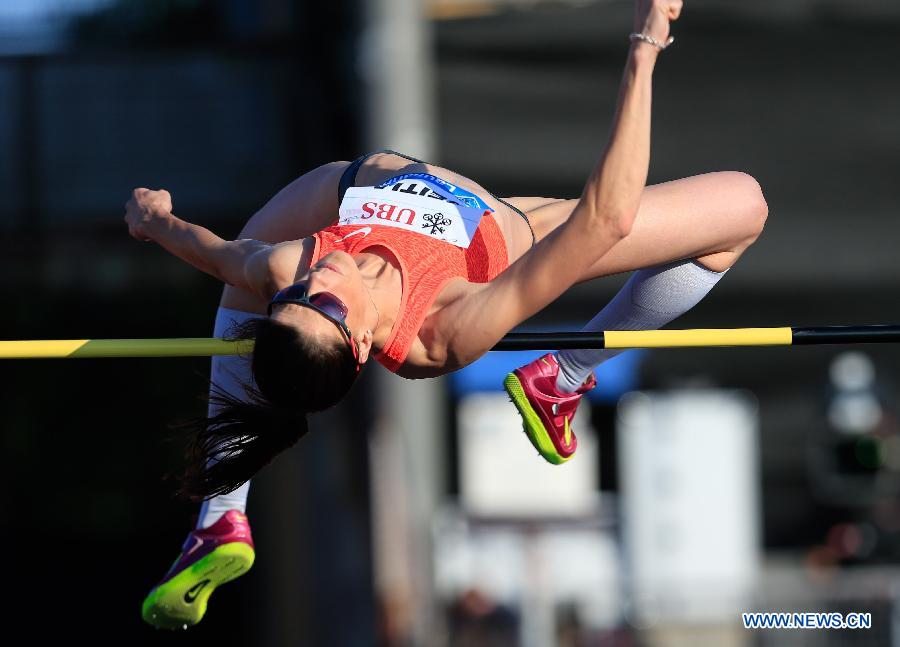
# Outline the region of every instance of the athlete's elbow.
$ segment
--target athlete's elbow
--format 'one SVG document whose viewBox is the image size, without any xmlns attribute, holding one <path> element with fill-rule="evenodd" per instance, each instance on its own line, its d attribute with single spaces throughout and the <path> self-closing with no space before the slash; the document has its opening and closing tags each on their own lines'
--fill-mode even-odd
<svg viewBox="0 0 900 647">
<path fill-rule="evenodd" d="M 602 225 L 604 233 L 611 236 L 615 239 L 622 239 L 626 237 L 631 233 L 637 213 L 635 210 L 624 207 L 622 208 L 605 209 L 602 218 Z"/>
<path fill-rule="evenodd" d="M 599 227 L 606 236 L 610 235 L 618 239 L 624 238 L 630 234 L 640 206 L 641 192 L 625 191 L 608 191 L 593 193 L 587 192 L 582 197 L 580 206 L 588 216 L 594 227 Z"/>
<path fill-rule="evenodd" d="M 599 229 L 605 236 L 611 236 L 615 239 L 624 238 L 630 234 L 638 212 L 639 202 L 632 204 L 630 200 L 620 199 L 606 200 L 602 203 L 594 205 L 589 211 L 592 217 L 594 227 Z"/>
<path fill-rule="evenodd" d="M 627 237 L 631 232 L 637 215 L 636 212 L 630 213 L 617 219 L 614 232 L 620 239 Z"/>
</svg>

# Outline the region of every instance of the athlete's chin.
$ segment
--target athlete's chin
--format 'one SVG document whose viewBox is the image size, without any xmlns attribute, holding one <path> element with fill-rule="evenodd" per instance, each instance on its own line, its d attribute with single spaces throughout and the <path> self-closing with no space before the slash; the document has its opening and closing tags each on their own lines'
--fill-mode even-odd
<svg viewBox="0 0 900 647">
<path fill-rule="evenodd" d="M 323 257 L 320 262 L 334 266 L 341 274 L 349 275 L 349 271 L 356 269 L 355 261 L 351 255 L 343 251 L 335 250 Z"/>
</svg>

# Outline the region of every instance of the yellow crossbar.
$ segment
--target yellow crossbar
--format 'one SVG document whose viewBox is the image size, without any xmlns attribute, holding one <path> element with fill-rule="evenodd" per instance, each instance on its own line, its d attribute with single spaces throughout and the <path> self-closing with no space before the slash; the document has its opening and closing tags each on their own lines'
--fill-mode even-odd
<svg viewBox="0 0 900 647">
<path fill-rule="evenodd" d="M 628 331 L 604 331 L 605 347 L 609 349 L 642 348 L 714 347 L 723 346 L 771 346 L 792 344 L 792 329 L 788 327 L 775 328 L 711 329 Z"/>
<path fill-rule="evenodd" d="M 252 350 L 252 342 L 233 342 L 212 338 L 169 338 L 165 339 L 107 339 L 0 341 L 0 359 L 51 358 L 100 358 L 123 357 L 178 357 L 224 355 L 233 355 Z"/>
<path fill-rule="evenodd" d="M 498 351 L 573 348 L 671 348 L 749 346 L 778 346 L 824 344 L 900 343 L 900 325 L 863 325 L 859 326 L 790 327 L 626 331 L 585 332 L 509 333 L 492 349 Z M 177 357 L 245 354 L 252 351 L 253 341 L 232 342 L 210 338 L 174 338 L 170 339 L 109 339 L 0 341 L 0 359 L 127 357 Z"/>
</svg>

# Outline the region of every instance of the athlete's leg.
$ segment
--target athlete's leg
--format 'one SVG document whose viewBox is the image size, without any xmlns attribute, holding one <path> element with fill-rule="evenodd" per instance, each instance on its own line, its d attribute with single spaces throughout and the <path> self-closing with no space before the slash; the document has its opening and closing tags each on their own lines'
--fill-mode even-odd
<svg viewBox="0 0 900 647">
<path fill-rule="evenodd" d="M 390 151 L 381 151 L 361 157 L 353 162 L 340 161 L 328 163 L 310 171 L 295 180 L 281 190 L 250 218 L 239 236 L 274 243 L 305 238 L 337 222 L 341 190 L 353 182 L 376 183 L 390 176 L 397 170 L 421 163 L 414 158 Z"/>
<path fill-rule="evenodd" d="M 539 197 L 535 196 L 523 197 L 508 197 L 503 199 L 514 206 L 518 209 L 524 212 L 531 212 L 539 208 L 559 203 L 570 202 L 574 205 L 578 200 L 571 200 L 556 198 Z"/>
<path fill-rule="evenodd" d="M 584 329 L 590 331 L 625 329 L 639 330 L 660 328 L 697 304 L 712 288 L 746 248 L 757 239 L 767 215 L 767 209 L 756 181 L 743 174 L 727 173 L 697 177 L 648 188 L 645 192 L 637 219 L 631 233 L 591 267 L 584 280 L 639 268 L 615 297 Z M 507 375 L 505 386 L 523 418 L 525 431 L 533 444 L 549 462 L 559 463 L 569 459 L 575 452 L 577 440 L 570 426 L 582 394 L 593 387 L 592 369 L 622 351 L 608 350 L 571 350 L 545 356 Z M 570 213 L 577 201 L 539 206 L 534 213 L 544 210 L 543 217 L 534 218 L 533 225 L 539 238 L 545 236 Z"/>
<path fill-rule="evenodd" d="M 341 176 L 350 163 L 342 161 L 326 164 L 309 171 L 286 186 L 273 197 L 249 219 L 237 238 L 251 238 L 270 243 L 275 243 L 304 238 L 335 223 L 338 218 L 338 189 Z"/>
<path fill-rule="evenodd" d="M 590 269 L 594 277 L 613 272 L 627 263 L 651 261 L 654 265 L 636 272 L 611 302 L 586 325 L 585 331 L 657 329 L 672 321 L 694 307 L 716 284 L 724 272 L 758 236 L 767 216 L 767 208 L 757 183 L 747 175 L 736 173 L 717 173 L 651 187 L 641 206 L 642 210 L 632 232 L 638 237 L 630 242 L 631 234 L 612 250 L 613 258 L 603 258 Z M 596 366 L 622 352 L 611 350 L 574 350 L 557 353 L 560 369 L 557 385 L 563 392 L 575 392 Z M 656 265 L 662 258 L 649 247 L 667 245 L 676 249 L 677 260 Z M 675 226 L 664 210 L 686 215 Z M 718 209 L 719 218 L 711 215 Z"/>
<path fill-rule="evenodd" d="M 662 264 L 673 261 L 692 258 L 711 270 L 720 271 L 729 268 L 760 234 L 769 211 L 758 184 L 751 176 L 736 172 L 718 172 L 686 178 L 647 187 L 631 232 L 595 263 L 585 275 L 584 280 Z M 548 203 L 526 211 L 539 241 L 570 216 L 578 200 L 561 200 Z M 510 198 L 510 202 L 520 208 L 527 205 L 526 201 L 544 201 L 539 198 Z"/>
<path fill-rule="evenodd" d="M 708 269 L 693 259 L 670 262 L 659 266 L 637 270 L 615 296 L 582 330 L 594 332 L 608 330 L 648 330 L 657 329 L 674 320 L 698 304 L 725 274 Z M 590 376 L 597 366 L 622 352 L 618 350 L 579 349 L 559 351 L 556 356 L 559 367 L 556 385 L 561 393 L 575 393 Z"/>
<path fill-rule="evenodd" d="M 244 387 L 253 385 L 249 359 L 241 356 L 213 356 L 211 363 L 211 381 L 216 387 L 239 399 L 244 399 L 245 395 Z M 228 510 L 236 509 L 245 514 L 250 481 L 227 494 L 217 496 L 203 502 L 198 517 L 196 528 L 205 528 L 213 524 Z M 214 329 L 214 337 L 220 338 L 228 335 L 235 325 L 239 325 L 260 315 L 221 307 L 217 311 Z M 219 409 L 210 401 L 208 414 L 211 418 Z"/>
<path fill-rule="evenodd" d="M 249 481 L 232 492 L 209 499 L 202 504 L 195 529 L 190 532 L 179 556 L 161 581 L 150 592 L 142 605 L 142 616 L 145 621 L 159 628 L 177 628 L 198 623 L 205 613 L 208 598 L 216 587 L 239 576 L 251 567 L 255 557 L 250 527 L 245 515 Z M 252 385 L 252 377 L 248 359 L 240 356 L 215 356 L 211 362 L 211 379 L 216 387 L 237 398 L 245 398 L 245 385 Z M 225 337 L 234 326 L 259 315 L 221 307 L 217 311 L 214 329 L 214 337 Z M 211 402 L 207 413 L 212 417 L 218 409 Z"/>
</svg>

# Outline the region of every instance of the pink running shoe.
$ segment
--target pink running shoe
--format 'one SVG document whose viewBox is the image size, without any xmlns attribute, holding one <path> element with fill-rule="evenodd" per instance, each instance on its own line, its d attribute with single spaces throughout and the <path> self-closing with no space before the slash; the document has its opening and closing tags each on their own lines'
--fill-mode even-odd
<svg viewBox="0 0 900 647">
<path fill-rule="evenodd" d="M 555 354 L 549 353 L 507 375 L 504 386 L 523 419 L 524 429 L 532 444 L 547 461 L 554 464 L 562 464 L 573 456 L 577 447 L 577 439 L 570 427 L 582 395 L 596 386 L 596 378 L 592 375 L 575 393 L 563 393 L 557 390 L 556 384 L 559 367 Z"/>
<path fill-rule="evenodd" d="M 142 608 L 142 617 L 148 623 L 158 628 L 172 629 L 183 628 L 197 624 L 205 614 L 208 598 L 215 588 L 243 574 L 252 566 L 255 556 L 254 546 L 247 517 L 238 510 L 230 510 L 208 528 L 191 530 L 183 546 L 181 553 L 160 583 L 145 598 Z"/>
</svg>

